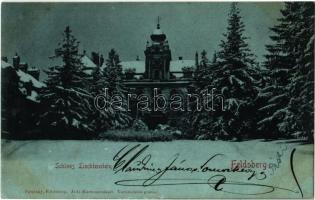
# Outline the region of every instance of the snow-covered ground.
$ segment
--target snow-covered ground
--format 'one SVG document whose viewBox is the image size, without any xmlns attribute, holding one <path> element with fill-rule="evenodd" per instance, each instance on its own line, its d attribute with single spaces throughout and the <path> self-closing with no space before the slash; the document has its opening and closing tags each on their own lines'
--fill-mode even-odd
<svg viewBox="0 0 315 200">
<path fill-rule="evenodd" d="M 167 142 L 140 143 L 134 142 L 94 141 L 50 141 L 46 140 L 36 141 L 16 141 L 2 140 L 2 197 L 30 198 L 126 198 L 130 197 L 137 198 L 229 198 L 233 197 L 242 198 L 274 198 L 278 197 L 287 198 L 300 198 L 301 194 L 290 169 L 290 157 L 292 150 L 296 148 L 293 159 L 294 172 L 299 183 L 304 197 L 311 197 L 313 193 L 313 144 L 304 145 L 293 141 L 279 141 L 265 142 L 258 140 L 239 142 L 209 141 L 190 141 L 186 140 Z M 178 156 L 177 160 L 172 164 L 178 167 L 193 168 L 198 168 L 198 172 L 168 171 L 156 182 L 150 186 L 128 186 L 114 185 L 115 182 L 129 179 L 134 181 L 119 183 L 126 184 L 141 184 L 145 181 L 136 179 L 147 179 L 156 173 L 148 171 L 126 172 L 113 172 L 114 163 L 113 159 L 116 153 L 125 146 L 129 145 L 118 156 L 122 155 L 137 144 L 141 145 L 125 157 L 130 159 L 136 152 L 146 145 L 150 145 L 129 165 L 136 168 L 138 160 L 149 161 L 147 167 L 164 169 Z M 248 162 L 261 163 L 255 168 L 256 176 L 248 180 L 252 173 L 238 172 L 201 172 L 201 166 L 210 158 L 217 154 L 222 154 L 215 157 L 205 165 L 209 168 L 224 169 L 231 168 L 232 162 L 236 163 L 242 160 Z M 208 179 L 212 177 L 211 181 L 218 180 L 225 175 L 226 183 L 219 186 L 224 191 L 214 191 L 215 184 L 210 184 Z M 79 168 L 80 163 L 100 165 L 105 167 L 100 169 L 90 168 Z M 228 192 L 247 193 L 267 193 L 255 195 L 236 195 Z M 266 163 L 266 169 L 263 169 L 262 163 Z M 172 183 L 176 185 L 156 185 Z M 265 180 L 257 180 L 265 176 Z M 56 168 L 62 166 L 67 168 Z M 273 187 L 285 188 L 279 189 Z"/>
</svg>

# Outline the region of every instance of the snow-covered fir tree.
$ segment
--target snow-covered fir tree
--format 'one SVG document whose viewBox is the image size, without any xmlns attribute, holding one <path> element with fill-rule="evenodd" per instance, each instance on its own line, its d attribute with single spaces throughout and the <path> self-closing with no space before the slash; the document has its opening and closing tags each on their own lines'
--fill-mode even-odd
<svg viewBox="0 0 315 200">
<path fill-rule="evenodd" d="M 105 94 L 105 89 L 107 85 L 107 81 L 105 77 L 104 73 L 100 65 L 97 65 L 95 69 L 94 69 L 92 73 L 92 77 L 90 85 L 90 93 L 93 97 L 91 104 L 93 104 L 94 105 L 90 113 L 89 118 L 90 126 L 95 132 L 99 132 L 104 131 L 111 127 L 112 127 L 112 123 L 114 115 L 113 113 L 115 113 L 110 109 L 102 109 L 102 107 L 107 103 L 104 101 L 110 102 L 110 98 L 108 95 L 106 96 L 102 94 Z M 97 98 L 98 95 L 102 95 L 102 98 L 98 99 Z M 95 102 L 97 99 L 97 104 L 99 107 L 96 106 Z M 103 98 L 105 97 L 106 99 Z"/>
<path fill-rule="evenodd" d="M 216 107 L 214 107 L 215 111 L 208 113 L 209 121 L 205 116 L 200 122 L 200 126 L 203 126 L 205 130 L 208 130 L 209 134 L 216 135 L 219 137 L 227 137 L 240 139 L 249 136 L 254 129 L 255 125 L 255 110 L 256 112 L 254 101 L 256 97 L 259 72 L 257 66 L 254 55 L 252 54 L 246 41 L 247 38 L 244 35 L 244 25 L 241 18 L 239 9 L 236 3 L 232 3 L 229 14 L 227 31 L 224 35 L 225 39 L 221 41 L 220 50 L 216 54 L 215 63 L 212 64 L 211 71 L 212 81 L 207 85 L 208 89 L 214 88 L 217 90 L 217 94 L 223 95 L 224 99 L 223 105 L 224 107 L 224 111 L 219 107 L 223 102 L 214 98 Z"/>
<path fill-rule="evenodd" d="M 64 37 L 62 42 L 55 51 L 55 58 L 61 58 L 63 63 L 62 65 L 51 67 L 46 71 L 48 78 L 46 82 L 47 83 L 47 87 L 40 95 L 41 102 L 45 105 L 44 113 L 40 117 L 39 125 L 52 131 L 56 134 L 63 134 L 58 137 L 71 137 L 76 136 L 70 134 L 76 134 L 78 135 L 83 132 L 89 132 L 93 130 L 89 127 L 88 116 L 92 107 L 90 103 L 92 97 L 88 90 L 89 77 L 83 72 L 84 67 L 80 60 L 82 56 L 79 52 L 79 43 L 73 35 L 68 25 L 63 33 Z"/>
<path fill-rule="evenodd" d="M 288 113 L 287 105 L 288 105 L 289 96 L 288 85 L 291 71 L 294 65 L 296 56 L 293 53 L 292 49 L 295 49 L 296 44 L 289 28 L 293 17 L 296 18 L 293 14 L 297 8 L 298 4 L 285 4 L 285 8 L 281 10 L 282 18 L 278 19 L 279 24 L 269 29 L 274 33 L 270 37 L 274 44 L 266 45 L 266 48 L 269 53 L 265 55 L 266 59 L 265 66 L 269 71 L 269 81 L 264 88 L 260 90 L 258 98 L 263 99 L 265 103 L 262 108 L 259 109 L 262 117 L 258 124 L 259 130 L 261 130 L 265 137 L 272 137 L 276 138 L 281 137 L 287 137 L 288 132 L 283 129 L 285 128 L 279 126 L 281 122 L 283 122 L 284 118 Z"/>
<path fill-rule="evenodd" d="M 270 29 L 275 33 L 270 37 L 274 43 L 266 46 L 269 53 L 266 56 L 267 61 L 265 63 L 266 68 L 270 71 L 269 76 L 269 81 L 259 94 L 259 98 L 265 99 L 265 104 L 260 108 L 262 119 L 258 124 L 260 129 L 270 134 L 269 137 L 302 137 L 313 138 L 313 127 L 314 111 L 313 107 L 314 67 L 314 46 L 313 42 L 314 38 L 314 7 L 313 3 L 291 2 L 286 4 L 281 11 L 282 17 L 278 20 L 279 24 Z"/>
<path fill-rule="evenodd" d="M 210 74 L 209 67 L 210 65 L 209 60 L 207 57 L 207 53 L 204 49 L 201 53 L 201 59 L 199 64 L 198 62 L 197 68 L 195 71 L 194 75 L 195 85 L 194 83 L 195 89 L 196 90 L 203 89 L 207 83 L 208 82 L 210 81 L 208 75 Z"/>
<path fill-rule="evenodd" d="M 185 114 L 185 124 L 183 124 L 185 127 L 190 129 L 190 137 L 195 137 L 199 135 L 206 134 L 209 130 L 207 126 L 209 125 L 212 119 L 207 111 L 203 110 L 197 110 L 197 103 L 202 104 L 202 99 L 198 102 L 193 97 L 190 101 L 189 107 L 192 110 Z M 205 89 L 209 88 L 214 78 L 211 72 L 211 66 L 215 63 L 211 63 L 208 58 L 207 53 L 204 49 L 201 53 L 201 59 L 194 74 L 194 82 L 191 87 L 189 93 L 196 93 L 202 96 Z"/>
<path fill-rule="evenodd" d="M 289 89 L 291 98 L 288 105 L 289 113 L 285 118 L 284 127 L 288 127 L 290 132 L 295 137 L 306 137 L 309 141 L 313 142 L 314 128 L 313 130 L 314 124 L 314 18 L 314 3 L 308 2 L 299 2 L 300 6 L 296 14 L 298 20 L 293 25 L 295 30 L 299 30 L 295 36 L 298 40 L 299 44 L 296 53 L 297 58 L 293 70 L 293 74 L 290 80 Z"/>
<path fill-rule="evenodd" d="M 107 95 L 111 97 L 111 99 L 119 102 L 113 104 L 109 108 L 109 110 L 114 109 L 111 111 L 114 116 L 111 123 L 113 129 L 129 127 L 131 123 L 131 119 L 130 114 L 128 110 L 127 99 L 127 95 L 128 91 L 123 84 L 123 76 L 122 65 L 121 67 L 119 56 L 114 49 L 111 49 L 108 55 L 106 62 L 106 66 L 104 69 L 104 74 L 107 84 L 106 82 Z"/>
<path fill-rule="evenodd" d="M 195 138 L 199 135 L 205 133 L 205 128 L 201 125 L 201 121 L 204 121 L 205 118 L 208 123 L 210 119 L 208 111 L 198 109 L 198 105 L 200 107 L 202 103 L 202 99 L 197 100 L 195 97 L 191 97 L 189 102 L 185 102 L 190 109 L 184 113 L 182 112 L 180 113 L 180 117 L 177 121 L 181 130 L 186 133 L 188 138 Z M 204 49 L 201 53 L 201 61 L 197 64 L 196 69 L 194 73 L 194 83 L 187 88 L 187 92 L 193 94 L 199 94 L 200 97 L 204 94 L 203 91 L 208 88 L 211 84 L 214 78 L 211 72 L 213 63 L 210 62 L 207 55 L 207 53 Z M 208 132 L 209 128 L 207 131 Z"/>
</svg>

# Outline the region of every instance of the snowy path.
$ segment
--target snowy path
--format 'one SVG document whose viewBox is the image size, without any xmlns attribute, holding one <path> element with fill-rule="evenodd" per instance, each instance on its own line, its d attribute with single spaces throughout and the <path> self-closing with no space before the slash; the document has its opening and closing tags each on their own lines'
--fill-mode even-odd
<svg viewBox="0 0 315 200">
<path fill-rule="evenodd" d="M 127 142 L 99 141 L 43 141 L 2 141 L 2 197 L 33 198 L 59 198 L 121 198 L 125 197 L 144 198 L 155 198 L 159 197 L 170 198 L 180 197 L 185 198 L 205 198 L 236 197 L 228 192 L 217 191 L 205 184 L 194 184 L 166 186 L 153 186 L 149 187 L 137 186 L 129 187 L 114 185 L 116 181 L 131 179 L 147 178 L 153 175 L 152 172 L 146 171 L 128 173 L 124 172 L 114 173 L 112 168 L 115 163 L 112 157 L 127 144 L 129 148 L 141 143 L 139 148 L 149 144 L 148 148 L 139 156 L 139 160 L 144 158 L 149 153 L 151 157 L 150 166 L 165 168 L 178 153 L 177 165 L 185 167 L 199 167 L 212 156 L 216 154 L 222 154 L 207 164 L 210 168 L 231 168 L 232 161 L 237 162 L 241 160 L 252 161 L 256 163 L 266 163 L 267 169 L 263 170 L 262 165 L 257 165 L 257 172 L 263 171 L 267 176 L 266 180 L 259 181 L 252 179 L 249 183 L 266 184 L 286 188 L 293 191 L 277 190 L 270 193 L 255 196 L 260 198 L 276 197 L 289 198 L 300 197 L 299 191 L 290 169 L 290 154 L 293 148 L 297 148 L 294 157 L 294 170 L 301 186 L 304 197 L 312 197 L 313 175 L 313 145 L 301 145 L 295 142 L 276 141 L 270 142 L 265 142 L 257 140 L 241 142 L 205 141 L 180 141 L 147 143 Z M 224 174 L 228 180 L 246 181 L 250 174 L 238 173 L 224 173 L 210 172 L 206 173 L 174 172 L 166 172 L 163 178 L 207 179 L 213 175 Z M 239 188 L 224 184 L 223 188 L 229 191 L 250 191 L 257 193 L 267 189 L 248 186 Z M 87 165 L 92 164 L 106 166 L 100 169 L 80 168 L 80 164 Z M 238 198 L 251 198 L 254 196 L 239 195 Z"/>
</svg>

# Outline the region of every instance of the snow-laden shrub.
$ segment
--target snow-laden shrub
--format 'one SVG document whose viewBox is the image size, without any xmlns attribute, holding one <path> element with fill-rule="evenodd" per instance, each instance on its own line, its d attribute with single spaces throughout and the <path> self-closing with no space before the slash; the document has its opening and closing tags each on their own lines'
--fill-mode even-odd
<svg viewBox="0 0 315 200">
<path fill-rule="evenodd" d="M 165 124 L 158 124 L 156 129 L 159 130 L 170 130 L 171 129 L 169 125 Z"/>
<path fill-rule="evenodd" d="M 175 130 L 171 131 L 171 134 L 177 137 L 182 137 L 183 135 L 182 131 L 178 130 Z"/>
<path fill-rule="evenodd" d="M 134 120 L 134 121 L 132 125 L 132 129 L 136 130 L 137 131 L 147 131 L 148 129 L 148 125 L 147 127 L 146 123 L 139 119 L 138 119 Z"/>
<path fill-rule="evenodd" d="M 200 134 L 202 135 L 197 135 L 196 138 L 198 140 L 207 140 L 211 139 L 209 135 L 205 134 Z"/>
<path fill-rule="evenodd" d="M 175 137 L 170 131 L 154 130 L 145 130 L 137 131 L 133 129 L 127 129 L 123 130 L 109 130 L 99 135 L 100 139 L 108 140 L 121 141 L 133 141 L 144 142 L 163 141 L 170 141 L 174 139 L 175 139 Z"/>
</svg>

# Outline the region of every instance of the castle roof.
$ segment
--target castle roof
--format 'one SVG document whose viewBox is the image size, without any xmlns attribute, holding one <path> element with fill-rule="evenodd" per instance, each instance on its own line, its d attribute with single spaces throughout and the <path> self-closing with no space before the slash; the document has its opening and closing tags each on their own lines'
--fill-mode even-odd
<svg viewBox="0 0 315 200">
<path fill-rule="evenodd" d="M 93 63 L 93 61 L 86 55 L 84 55 L 81 59 L 82 64 L 87 68 L 89 68 L 85 70 L 85 74 L 86 73 L 90 75 L 92 74 L 93 70 L 93 69 L 97 67 L 95 63 Z"/>
<path fill-rule="evenodd" d="M 17 72 L 16 72 L 19 77 L 20 81 L 21 82 L 26 83 L 31 82 L 33 87 L 37 88 L 41 88 L 46 87 L 46 84 L 37 80 L 32 76 L 30 74 L 26 73 L 21 70 L 17 70 Z"/>
<path fill-rule="evenodd" d="M 12 66 L 12 65 L 2 60 L 1 61 L 1 67 L 2 69 L 10 67 L 14 68 Z"/>
<path fill-rule="evenodd" d="M 174 60 L 170 62 L 170 72 L 181 72 L 184 67 L 195 67 L 195 61 L 193 60 Z"/>
<path fill-rule="evenodd" d="M 19 78 L 19 81 L 23 83 L 27 83 L 30 82 L 34 88 L 41 88 L 46 87 L 46 84 L 36 79 L 31 75 L 27 73 L 26 73 L 19 69 L 20 70 L 16 70 L 16 73 Z M 2 60 L 1 63 L 1 69 L 10 68 L 14 69 L 12 65 L 11 64 L 6 62 Z"/>
<path fill-rule="evenodd" d="M 136 70 L 135 74 L 136 73 L 140 74 L 145 72 L 145 61 L 139 61 L 133 60 L 135 61 L 123 61 L 120 63 L 122 66 L 123 72 L 128 69 L 134 69 Z M 182 69 L 185 67 L 195 67 L 195 60 L 172 60 L 170 63 L 170 72 L 182 72 Z M 87 57 L 86 55 L 82 57 L 81 60 L 84 66 L 88 68 L 89 69 L 85 70 L 86 73 L 91 74 L 93 69 L 97 67 L 91 60 L 88 56 Z M 102 66 L 102 68 L 106 67 L 106 63 L 105 62 Z"/>
<path fill-rule="evenodd" d="M 182 69 L 185 67 L 195 67 L 195 61 L 193 60 L 174 60 L 170 62 L 170 72 L 182 72 Z M 145 61 L 125 61 L 120 63 L 122 65 L 123 71 L 127 69 L 132 69 L 132 68 L 136 69 L 136 73 L 144 73 L 145 71 Z"/>
<path fill-rule="evenodd" d="M 160 29 L 156 29 L 153 31 L 153 35 L 162 35 L 163 33 L 164 32 Z"/>
<path fill-rule="evenodd" d="M 144 73 L 145 71 L 145 62 L 143 61 L 127 61 L 119 63 L 122 65 L 123 71 L 125 71 L 127 69 L 132 69 L 132 68 L 136 69 L 136 73 Z"/>
<path fill-rule="evenodd" d="M 14 70 L 19 79 L 19 82 L 23 84 L 22 85 L 19 89 L 20 90 L 22 94 L 26 95 L 26 98 L 32 101 L 37 102 L 38 102 L 37 97 L 38 95 L 36 89 L 38 89 L 46 87 L 46 84 L 36 79 L 31 75 L 19 69 L 18 70 L 14 69 L 12 65 L 2 60 L 1 63 L 1 68 L 3 69 L 12 68 L 9 70 Z M 32 87 L 30 94 L 31 95 L 27 95 L 27 89 L 24 84 L 28 84 L 26 83 L 31 83 Z"/>
<path fill-rule="evenodd" d="M 151 36 L 150 36 L 152 41 L 155 42 L 160 42 L 158 43 L 165 41 L 166 37 L 166 36 L 163 32 L 160 27 L 159 20 L 158 18 L 158 22 L 156 30 L 155 28 L 154 30 Z"/>
</svg>

